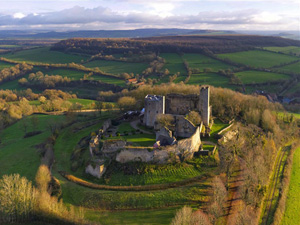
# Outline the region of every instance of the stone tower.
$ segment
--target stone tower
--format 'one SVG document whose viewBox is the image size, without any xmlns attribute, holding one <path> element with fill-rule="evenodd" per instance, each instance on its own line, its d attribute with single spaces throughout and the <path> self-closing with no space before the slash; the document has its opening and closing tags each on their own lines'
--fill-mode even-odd
<svg viewBox="0 0 300 225">
<path fill-rule="evenodd" d="M 204 125 L 207 126 L 209 125 L 210 115 L 211 110 L 210 103 L 210 87 L 208 86 L 204 87 L 203 86 L 200 90 L 199 103 L 199 110 L 201 114 L 202 120 Z"/>
<path fill-rule="evenodd" d="M 156 116 L 160 114 L 165 114 L 165 96 L 151 95 L 147 95 L 145 98 L 145 109 L 143 122 L 145 126 L 153 127 L 156 120 Z"/>
</svg>

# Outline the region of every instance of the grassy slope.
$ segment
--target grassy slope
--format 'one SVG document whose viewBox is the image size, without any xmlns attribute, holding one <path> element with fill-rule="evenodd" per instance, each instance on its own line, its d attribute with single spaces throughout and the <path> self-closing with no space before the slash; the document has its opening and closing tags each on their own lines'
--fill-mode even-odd
<svg viewBox="0 0 300 225">
<path fill-rule="evenodd" d="M 200 69 L 201 73 L 205 68 L 209 68 L 212 69 L 213 72 L 216 72 L 221 69 L 231 69 L 235 67 L 222 62 L 208 57 L 201 54 L 184 54 L 183 57 L 183 59 L 187 61 L 189 63 L 189 67 L 192 68 L 196 68 Z"/>
<path fill-rule="evenodd" d="M 33 62 L 52 63 L 69 63 L 73 62 L 76 63 L 80 63 L 82 59 L 83 60 L 85 60 L 89 57 L 67 54 L 56 51 L 50 51 L 50 47 L 42 47 L 44 48 L 39 48 L 27 50 L 25 50 L 13 53 L 1 55 L 1 57 L 7 58 L 10 59 L 17 61 L 24 62 L 22 61 L 29 62 Z"/>
<path fill-rule="evenodd" d="M 275 53 L 265 51 L 255 50 L 250 50 L 252 51 L 247 51 L 232 53 L 223 54 L 219 54 L 219 57 L 223 58 L 227 58 L 235 62 L 248 65 L 255 67 L 259 67 L 268 68 L 276 65 L 280 65 L 281 63 L 285 63 L 293 61 L 298 59 L 297 57 Z"/>
<path fill-rule="evenodd" d="M 64 116 L 56 116 L 40 115 L 36 115 L 39 121 L 38 130 L 44 131 L 41 134 L 27 138 L 23 138 L 25 133 L 23 129 L 22 121 L 20 121 L 11 126 L 7 128 L 1 133 L 0 156 L 0 166 L 1 164 L 0 176 L 7 174 L 18 173 L 22 176 L 26 177 L 30 180 L 34 180 L 35 174 L 40 163 L 40 159 L 39 154 L 35 146 L 41 143 L 47 139 L 50 135 L 50 131 L 48 128 L 48 124 L 51 120 L 60 121 L 64 120 Z M 28 131 L 32 131 L 31 117 L 26 118 L 28 119 L 24 119 L 29 125 Z"/>
<path fill-rule="evenodd" d="M 281 224 L 284 225 L 288 225 L 292 224 L 295 225 L 300 224 L 300 213 L 299 215 L 300 207 L 300 197 L 299 193 L 300 189 L 300 148 L 298 148 L 295 152 L 294 154 L 292 170 L 291 178 L 290 183 L 288 195 L 286 205 L 286 210 Z"/>
<path fill-rule="evenodd" d="M 144 63 L 140 63 L 120 62 L 116 61 L 98 60 L 94 60 L 83 65 L 86 67 L 94 68 L 97 67 L 104 72 L 115 74 L 126 73 L 124 72 L 128 73 L 141 74 L 143 70 L 145 70 L 148 66 L 148 64 Z"/>
<path fill-rule="evenodd" d="M 261 83 L 271 82 L 274 81 L 290 79 L 290 76 L 283 74 L 279 74 L 270 72 L 254 71 L 242 71 L 244 72 L 239 72 L 234 74 L 241 79 L 244 84 Z"/>
</svg>

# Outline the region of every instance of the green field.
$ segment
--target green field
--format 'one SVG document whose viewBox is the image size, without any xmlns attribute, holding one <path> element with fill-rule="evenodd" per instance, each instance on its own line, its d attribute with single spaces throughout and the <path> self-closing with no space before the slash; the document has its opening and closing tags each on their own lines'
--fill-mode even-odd
<svg viewBox="0 0 300 225">
<path fill-rule="evenodd" d="M 245 84 L 264 83 L 275 81 L 285 80 L 290 79 L 290 76 L 283 74 L 279 74 L 270 72 L 254 71 L 243 71 L 241 72 L 235 73 L 236 76 L 241 79 L 241 81 Z"/>
<path fill-rule="evenodd" d="M 176 83 L 184 80 L 187 75 L 187 72 L 184 66 L 182 58 L 178 54 L 174 53 L 163 53 L 159 55 L 167 61 L 162 69 L 163 71 L 168 68 L 169 72 L 169 75 L 172 75 L 178 72 L 180 72 L 180 74 L 175 81 Z M 166 80 L 162 82 L 168 82 L 169 80 L 167 75 L 165 78 Z"/>
<path fill-rule="evenodd" d="M 228 59 L 234 62 L 255 67 L 258 67 L 267 68 L 279 65 L 282 63 L 287 63 L 298 59 L 297 57 L 275 53 L 265 51 L 255 50 L 249 50 L 251 51 L 246 51 L 233 53 L 219 54 L 218 56 L 224 59 Z"/>
<path fill-rule="evenodd" d="M 92 76 L 91 79 L 101 81 L 106 83 L 113 84 L 123 87 L 127 85 L 126 84 L 124 80 L 116 78 L 111 76 L 107 76 L 99 75 L 96 74 Z"/>
<path fill-rule="evenodd" d="M 35 67 L 35 71 L 36 70 L 43 72 L 44 74 L 51 75 L 59 75 L 61 76 L 71 78 L 69 79 L 79 80 L 83 78 L 84 74 L 88 74 L 88 72 L 79 71 L 70 69 L 56 69 L 50 68 L 52 69 L 47 69 L 43 67 Z"/>
<path fill-rule="evenodd" d="M 51 63 L 69 63 L 73 62 L 75 63 L 79 63 L 83 60 L 87 60 L 88 58 L 89 57 L 76 55 L 62 53 L 62 52 L 55 51 L 51 51 L 49 47 L 43 47 L 41 48 L 37 48 L 28 50 L 18 51 L 18 52 L 1 55 L 0 56 L 1 57 L 7 58 L 13 60 L 23 62 L 30 62 Z"/>
<path fill-rule="evenodd" d="M 182 58 L 188 62 L 190 68 L 195 68 L 200 69 L 200 72 L 203 72 L 204 69 L 209 68 L 210 68 L 212 72 L 217 72 L 220 70 L 228 69 L 232 69 L 236 67 L 229 65 L 217 60 L 211 58 L 201 54 L 184 54 Z"/>
<path fill-rule="evenodd" d="M 283 219 L 281 224 L 284 225 L 291 225 L 291 224 L 295 225 L 300 224 L 300 213 L 299 215 L 300 209 L 300 194 L 299 196 L 300 188 L 300 148 L 298 148 L 295 152 L 294 154 L 292 170 L 291 178 L 289 188 L 286 205 L 286 208 Z"/>
<path fill-rule="evenodd" d="M 229 78 L 219 75 L 215 73 L 202 73 L 198 74 L 192 74 L 188 84 L 199 85 L 211 85 L 217 87 L 221 87 L 230 88 L 234 89 L 235 87 L 234 85 L 230 85 L 229 82 Z"/>
<path fill-rule="evenodd" d="M 85 67 L 91 68 L 95 68 L 97 67 L 102 71 L 108 73 L 115 74 L 128 73 L 141 74 L 148 66 L 148 64 L 144 63 L 137 63 L 123 62 L 115 61 L 99 60 L 96 60 L 83 64 Z"/>
<path fill-rule="evenodd" d="M 5 174 L 9 174 L 18 173 L 22 176 L 26 177 L 30 180 L 34 180 L 37 169 L 40 164 L 40 158 L 38 150 L 35 146 L 45 141 L 50 135 L 50 131 L 48 127 L 49 123 L 54 120 L 58 122 L 63 120 L 66 118 L 63 116 L 36 115 L 39 121 L 37 130 L 43 131 L 42 133 L 28 138 L 23 138 L 25 134 L 23 122 L 24 120 L 28 124 L 28 128 L 27 132 L 33 130 L 31 120 L 32 116 L 29 117 L 18 122 L 7 128 L 1 133 L 0 138 L 1 142 L 0 147 L 0 162 L 1 168 L 0 173 L 0 177 Z"/>
<path fill-rule="evenodd" d="M 0 61 L 0 70 L 4 69 L 5 68 L 14 66 L 14 64 L 7 63 L 2 61 Z"/>
<path fill-rule="evenodd" d="M 278 68 L 278 69 L 289 72 L 300 74 L 300 62 L 296 62 L 298 63 L 295 63 L 288 65 Z"/>
<path fill-rule="evenodd" d="M 294 54 L 299 56 L 300 54 L 300 47 L 294 46 L 288 46 L 286 47 L 264 47 L 264 49 L 271 51 L 284 53 L 287 54 Z"/>
</svg>

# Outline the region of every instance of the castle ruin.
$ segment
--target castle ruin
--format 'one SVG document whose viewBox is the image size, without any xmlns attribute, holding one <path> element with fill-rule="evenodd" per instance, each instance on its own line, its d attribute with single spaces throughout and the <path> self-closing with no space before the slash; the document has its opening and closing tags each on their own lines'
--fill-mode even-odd
<svg viewBox="0 0 300 225">
<path fill-rule="evenodd" d="M 210 90 L 209 86 L 204 86 L 206 87 L 201 87 L 199 95 L 195 94 L 189 95 L 173 94 L 169 94 L 165 97 L 166 96 L 150 95 L 145 96 L 145 106 L 144 119 L 143 121 L 146 126 L 150 127 L 154 127 L 155 122 L 156 120 L 156 116 L 160 114 L 183 115 L 187 114 L 191 111 L 198 111 L 200 114 L 204 125 L 207 126 L 209 125 L 211 109 L 210 103 L 209 98 L 210 100 Z"/>
</svg>

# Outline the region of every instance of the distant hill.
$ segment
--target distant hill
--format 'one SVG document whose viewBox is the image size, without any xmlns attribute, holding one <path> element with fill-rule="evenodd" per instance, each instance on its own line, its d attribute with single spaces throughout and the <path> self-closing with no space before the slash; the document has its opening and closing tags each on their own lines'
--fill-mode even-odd
<svg viewBox="0 0 300 225">
<path fill-rule="evenodd" d="M 77 37 L 80 38 L 134 38 L 143 37 L 164 36 L 187 35 L 217 35 L 232 34 L 236 34 L 236 32 L 232 31 L 205 30 L 184 29 L 137 29 L 133 30 L 92 30 L 70 31 L 63 32 L 51 31 L 28 31 L 10 30 L 0 31 L 0 38 L 47 38 L 64 39 Z"/>
</svg>

